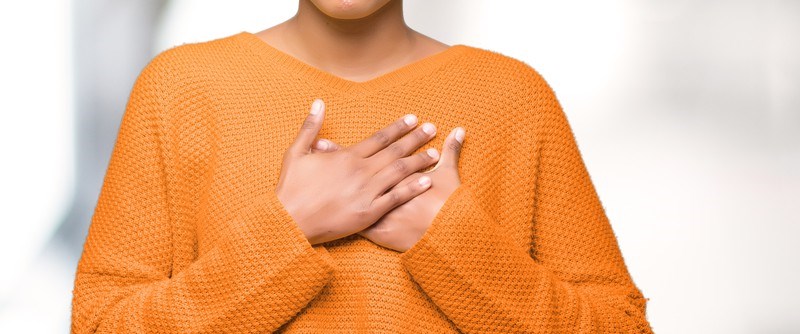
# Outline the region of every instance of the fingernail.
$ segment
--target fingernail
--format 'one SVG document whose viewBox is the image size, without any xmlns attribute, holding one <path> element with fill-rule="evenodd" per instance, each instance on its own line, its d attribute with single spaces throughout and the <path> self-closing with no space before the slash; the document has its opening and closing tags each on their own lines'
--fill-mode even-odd
<svg viewBox="0 0 800 334">
<path fill-rule="evenodd" d="M 456 140 L 460 143 L 463 143 L 465 135 L 465 130 L 461 128 L 457 128 L 455 135 Z"/>
<path fill-rule="evenodd" d="M 325 150 L 327 149 L 329 144 L 326 141 L 322 140 L 318 140 L 316 144 L 316 148 L 321 150 Z"/>
<path fill-rule="evenodd" d="M 432 134 L 435 132 L 435 128 L 433 124 L 429 123 L 425 123 L 422 127 L 423 131 L 428 134 Z"/>
<path fill-rule="evenodd" d="M 409 114 L 404 117 L 404 121 L 407 125 L 412 126 L 416 124 L 417 123 L 417 119 L 415 115 L 411 114 Z"/>
<path fill-rule="evenodd" d="M 319 113 L 322 108 L 322 104 L 323 104 L 321 99 L 315 99 L 312 104 L 312 109 L 311 107 L 310 114 L 313 115 L 318 115 Z"/>
<path fill-rule="evenodd" d="M 419 184 L 426 187 L 429 185 L 430 185 L 430 177 L 426 176 L 423 176 L 418 179 Z"/>
<path fill-rule="evenodd" d="M 439 156 L 438 151 L 434 148 L 430 148 L 426 150 L 426 153 L 432 158 L 436 158 Z"/>
</svg>

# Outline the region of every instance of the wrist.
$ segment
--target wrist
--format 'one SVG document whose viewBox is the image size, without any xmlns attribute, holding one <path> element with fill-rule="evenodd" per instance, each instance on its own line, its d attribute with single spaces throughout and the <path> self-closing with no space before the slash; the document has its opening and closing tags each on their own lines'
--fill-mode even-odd
<svg viewBox="0 0 800 334">
<path fill-rule="evenodd" d="M 283 198 L 282 193 L 279 186 L 275 191 L 275 195 L 285 211 L 288 213 L 294 223 L 304 235 L 311 245 L 315 245 L 314 244 L 318 243 L 318 238 L 317 234 L 313 228 L 305 223 L 304 220 L 300 219 L 294 208 Z"/>
</svg>

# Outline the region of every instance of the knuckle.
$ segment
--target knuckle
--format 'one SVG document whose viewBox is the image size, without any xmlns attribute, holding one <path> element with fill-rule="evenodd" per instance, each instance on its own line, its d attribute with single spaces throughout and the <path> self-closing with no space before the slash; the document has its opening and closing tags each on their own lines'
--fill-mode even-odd
<svg viewBox="0 0 800 334">
<path fill-rule="evenodd" d="M 378 130 L 380 131 L 376 131 L 372 136 L 372 139 L 378 142 L 379 144 L 384 145 L 388 145 L 390 141 L 390 139 L 388 135 L 382 130 Z"/>
<path fill-rule="evenodd" d="M 359 210 L 355 212 L 356 220 L 359 221 L 367 221 L 370 219 L 369 214 L 370 213 L 366 210 Z"/>
<path fill-rule="evenodd" d="M 301 126 L 301 129 L 314 129 L 316 126 L 317 122 L 309 117 L 304 120 Z"/>
<path fill-rule="evenodd" d="M 393 123 L 393 127 L 399 132 L 401 132 L 405 130 L 408 126 L 404 121 L 405 120 L 402 119 L 398 120 Z"/>
<path fill-rule="evenodd" d="M 408 166 L 406 162 L 402 160 L 395 160 L 391 165 L 394 170 L 401 173 L 405 173 L 408 169 Z"/>
<path fill-rule="evenodd" d="M 430 156 L 427 152 L 427 150 L 417 154 L 421 163 L 427 163 L 430 161 L 434 160 L 434 158 Z"/>
<path fill-rule="evenodd" d="M 343 161 L 351 161 L 355 159 L 355 153 L 350 150 L 349 148 L 345 148 L 337 151 L 337 156 Z"/>
<path fill-rule="evenodd" d="M 365 166 L 360 159 L 356 154 L 348 150 L 334 151 L 336 155 L 336 160 L 332 163 L 347 171 L 347 176 L 355 176 L 365 171 Z"/>
<path fill-rule="evenodd" d="M 387 194 L 389 197 L 389 199 L 391 203 L 398 203 L 401 201 L 401 197 L 398 191 L 391 191 Z"/>
<path fill-rule="evenodd" d="M 405 155 L 405 151 L 400 144 L 396 143 L 392 144 L 388 148 L 392 155 L 396 157 L 402 157 Z"/>
<path fill-rule="evenodd" d="M 457 153 L 459 153 L 462 145 L 457 141 L 453 140 L 451 140 L 448 144 L 448 148 L 456 152 Z"/>
<path fill-rule="evenodd" d="M 420 168 L 428 164 L 429 164 L 430 158 L 425 153 L 419 154 L 419 153 L 408 158 L 410 163 L 410 165 L 412 165 L 415 170 Z"/>
<path fill-rule="evenodd" d="M 357 205 L 354 211 L 355 215 L 356 216 L 358 220 L 369 220 L 371 217 L 371 212 L 372 212 L 370 203 L 363 202 L 359 205 Z"/>
<path fill-rule="evenodd" d="M 349 149 L 343 149 L 335 151 L 336 152 L 340 160 L 339 162 L 345 166 L 358 166 L 358 161 L 359 163 L 360 157 L 356 153 Z"/>
<path fill-rule="evenodd" d="M 418 179 L 420 178 L 414 178 L 413 180 L 407 183 L 407 188 L 410 193 L 416 193 L 421 192 L 424 188 L 419 184 Z"/>
<path fill-rule="evenodd" d="M 421 129 L 421 128 L 413 132 L 414 137 L 418 140 L 418 141 L 423 142 L 428 139 L 429 135 L 426 133 Z"/>
</svg>

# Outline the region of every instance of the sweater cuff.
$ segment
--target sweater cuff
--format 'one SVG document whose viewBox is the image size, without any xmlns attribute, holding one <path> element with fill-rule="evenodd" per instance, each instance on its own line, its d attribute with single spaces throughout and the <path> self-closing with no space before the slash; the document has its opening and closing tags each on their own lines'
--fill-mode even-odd
<svg viewBox="0 0 800 334">
<path fill-rule="evenodd" d="M 258 197 L 243 210 L 243 221 L 259 225 L 250 227 L 260 230 L 268 226 L 271 233 L 271 239 L 269 243 L 275 245 L 285 245 L 281 251 L 287 257 L 304 259 L 314 266 L 323 269 L 323 272 L 330 274 L 335 270 L 335 261 L 325 247 L 321 245 L 312 245 L 294 219 L 285 208 L 275 192 L 269 191 Z M 247 238 L 247 234 L 242 236 Z"/>
<path fill-rule="evenodd" d="M 472 187 L 466 183 L 462 183 L 447 199 L 420 240 L 400 255 L 401 262 L 409 269 L 432 261 L 447 260 L 439 258 L 445 254 L 462 254 L 464 249 L 459 243 L 471 239 L 469 234 L 477 233 L 476 229 L 485 228 L 481 224 L 493 221 L 479 205 L 473 194 Z M 471 217 L 469 220 L 464 217 Z"/>
</svg>

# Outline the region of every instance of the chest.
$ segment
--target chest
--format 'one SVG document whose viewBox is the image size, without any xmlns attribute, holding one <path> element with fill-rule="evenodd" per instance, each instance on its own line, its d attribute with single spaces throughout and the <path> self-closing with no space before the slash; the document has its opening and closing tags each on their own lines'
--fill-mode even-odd
<svg viewBox="0 0 800 334">
<path fill-rule="evenodd" d="M 319 96 L 326 102 L 325 118 L 318 138 L 325 138 L 345 147 L 366 139 L 376 131 L 412 112 L 419 118 L 418 127 L 425 122 L 432 122 L 438 128 L 435 137 L 410 154 L 420 153 L 431 146 L 442 152 L 445 138 L 457 126 L 466 128 L 466 138 L 461 152 L 458 166 L 460 181 L 473 184 L 479 198 L 487 199 L 485 209 L 524 246 L 530 239 L 530 214 L 532 207 L 532 169 L 535 165 L 529 158 L 532 143 L 528 142 L 524 121 L 499 110 L 492 99 L 469 98 L 432 93 L 412 95 L 402 95 Z M 226 222 L 234 218 L 239 208 L 247 204 L 256 194 L 275 190 L 281 171 L 283 154 L 296 137 L 314 97 L 308 96 L 273 98 L 267 94 L 248 100 L 254 103 L 227 104 L 210 114 L 206 122 L 209 147 L 212 153 L 195 161 L 191 170 L 202 171 L 195 176 L 193 191 L 178 196 L 192 196 L 197 207 L 192 218 L 196 253 L 201 254 L 214 246 L 223 234 Z"/>
</svg>

